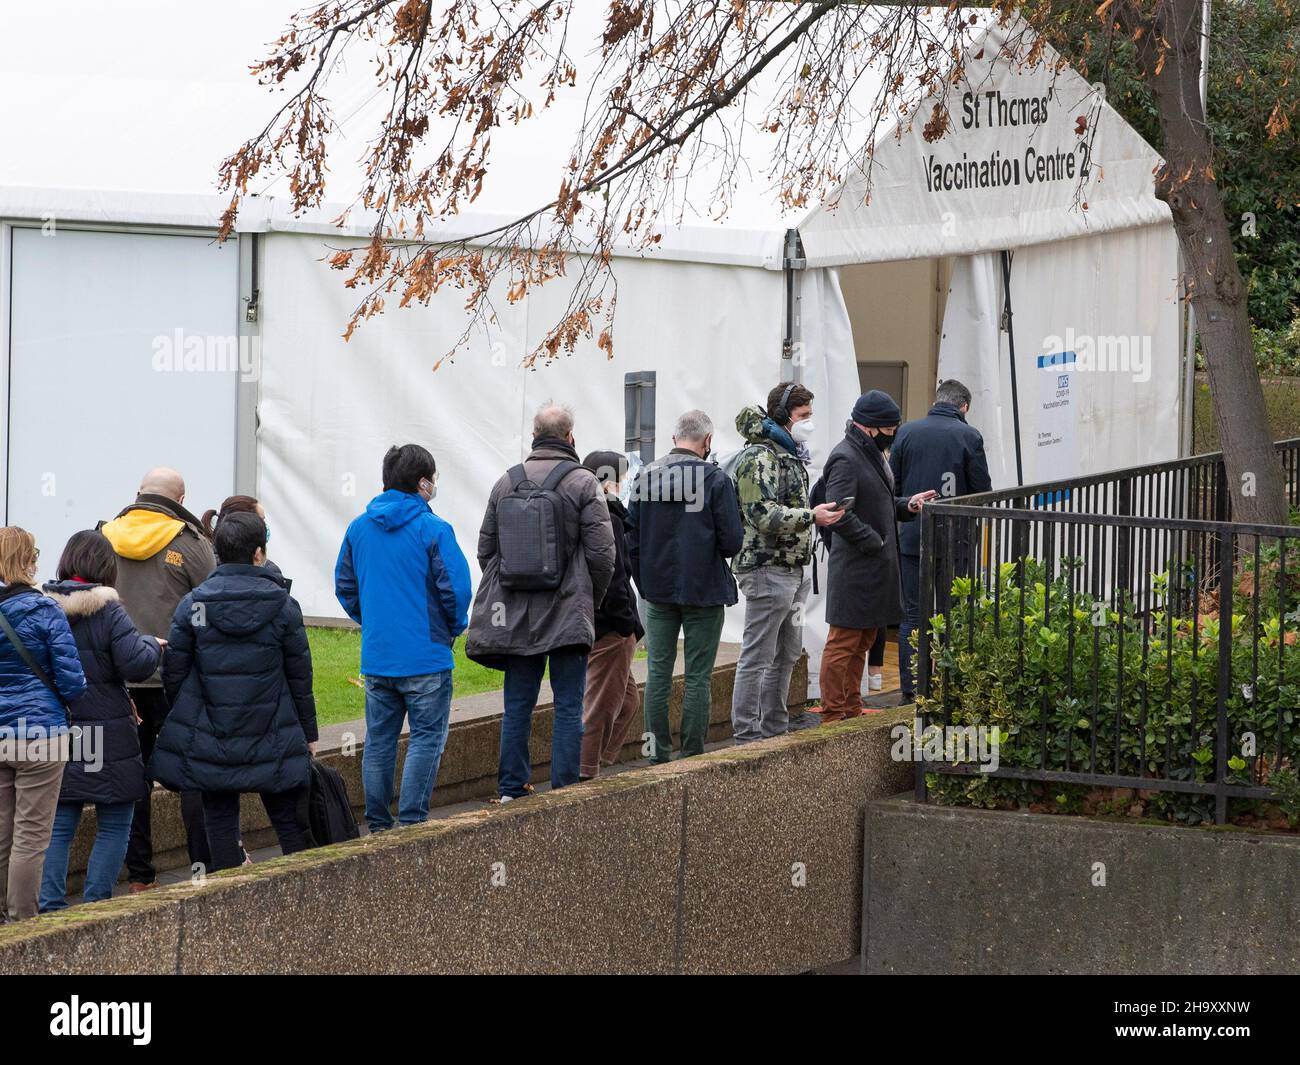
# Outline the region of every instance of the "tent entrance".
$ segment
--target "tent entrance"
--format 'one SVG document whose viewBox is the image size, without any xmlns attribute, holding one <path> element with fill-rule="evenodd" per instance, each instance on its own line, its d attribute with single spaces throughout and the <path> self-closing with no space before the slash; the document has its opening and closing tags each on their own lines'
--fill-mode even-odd
<svg viewBox="0 0 1300 1065">
<path fill-rule="evenodd" d="M 953 264 L 951 256 L 840 267 L 840 285 L 851 326 L 860 387 L 864 392 L 874 388 L 888 392 L 899 403 L 905 421 L 923 416 L 933 401 L 948 290 Z"/>
</svg>

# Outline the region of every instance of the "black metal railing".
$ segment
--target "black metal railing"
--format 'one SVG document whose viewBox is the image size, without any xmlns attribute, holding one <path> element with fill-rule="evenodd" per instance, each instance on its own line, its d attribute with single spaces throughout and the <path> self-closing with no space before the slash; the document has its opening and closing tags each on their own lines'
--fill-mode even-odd
<svg viewBox="0 0 1300 1065">
<path fill-rule="evenodd" d="M 1275 799 L 1280 773 L 1300 763 L 1300 528 L 1232 522 L 1231 497 L 1221 455 L 1215 454 L 927 505 L 922 516 L 921 627 L 918 649 L 918 744 L 937 736 L 946 753 L 917 767 L 917 797 L 927 798 L 926 772 L 1198 795 L 1223 824 L 1230 799 Z M 1277 444 L 1291 506 L 1300 506 L 1300 439 Z M 981 727 L 997 736 L 997 767 L 973 757 L 968 742 Z"/>
</svg>

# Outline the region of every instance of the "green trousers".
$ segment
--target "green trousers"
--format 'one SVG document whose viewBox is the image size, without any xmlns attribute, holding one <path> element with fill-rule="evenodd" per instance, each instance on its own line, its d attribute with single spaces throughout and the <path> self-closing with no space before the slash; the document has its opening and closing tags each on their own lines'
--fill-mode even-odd
<svg viewBox="0 0 1300 1065">
<path fill-rule="evenodd" d="M 648 672 L 644 695 L 645 726 L 653 741 L 651 763 L 668 763 L 672 750 L 672 735 L 669 720 L 669 699 L 680 631 L 684 644 L 685 674 L 681 736 L 681 755 L 685 757 L 703 753 L 709 725 L 712 675 L 723 625 L 725 607 L 699 607 L 646 603 L 645 613 Z"/>
</svg>

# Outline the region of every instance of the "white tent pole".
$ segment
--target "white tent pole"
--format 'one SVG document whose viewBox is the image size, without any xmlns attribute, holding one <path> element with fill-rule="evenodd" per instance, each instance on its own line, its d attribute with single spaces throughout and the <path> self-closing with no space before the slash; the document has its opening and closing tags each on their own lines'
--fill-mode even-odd
<svg viewBox="0 0 1300 1065">
<path fill-rule="evenodd" d="M 1181 454 L 1190 455 L 1194 449 L 1194 431 L 1193 416 L 1195 396 L 1195 366 L 1196 332 L 1194 312 L 1190 300 L 1190 292 L 1185 283 L 1186 314 Z M 1203 118 L 1208 124 L 1208 71 L 1211 0 L 1201 0 L 1201 38 L 1199 84 Z"/>
<path fill-rule="evenodd" d="M 783 265 L 785 276 L 785 336 L 783 337 L 779 380 L 786 381 L 802 382 L 803 370 L 803 359 L 794 359 L 794 351 L 799 329 L 798 296 L 796 292 L 796 270 L 802 270 L 806 265 L 798 230 L 791 228 L 786 230 L 783 258 Z"/>
</svg>

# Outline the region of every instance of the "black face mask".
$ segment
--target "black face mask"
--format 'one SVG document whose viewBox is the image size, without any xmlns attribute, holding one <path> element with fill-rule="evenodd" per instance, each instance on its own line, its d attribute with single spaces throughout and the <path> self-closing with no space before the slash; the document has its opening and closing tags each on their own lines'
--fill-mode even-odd
<svg viewBox="0 0 1300 1065">
<path fill-rule="evenodd" d="M 893 435 L 886 435 L 882 433 L 878 433 L 872 438 L 878 450 L 882 453 L 891 446 L 894 440 Z"/>
</svg>

